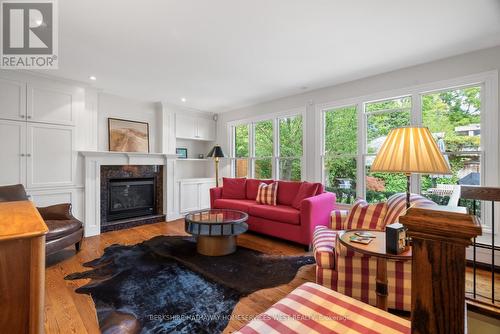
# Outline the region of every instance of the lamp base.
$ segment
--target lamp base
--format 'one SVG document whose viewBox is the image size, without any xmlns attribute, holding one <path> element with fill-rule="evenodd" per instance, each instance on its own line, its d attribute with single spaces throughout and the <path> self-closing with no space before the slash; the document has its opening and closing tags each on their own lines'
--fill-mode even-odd
<svg viewBox="0 0 500 334">
<path fill-rule="evenodd" d="M 411 175 L 410 173 L 406 173 L 407 180 L 406 193 L 406 209 L 409 209 L 410 207 L 410 181 Z"/>
</svg>

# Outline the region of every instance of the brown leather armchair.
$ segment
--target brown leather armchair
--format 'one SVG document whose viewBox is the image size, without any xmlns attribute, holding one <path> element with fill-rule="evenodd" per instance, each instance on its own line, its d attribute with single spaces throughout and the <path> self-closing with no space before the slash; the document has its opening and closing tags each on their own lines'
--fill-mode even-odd
<svg viewBox="0 0 500 334">
<path fill-rule="evenodd" d="M 71 204 L 67 203 L 38 208 L 37 207 L 49 230 L 46 236 L 46 254 L 48 255 L 56 252 L 74 244 L 77 252 L 80 250 L 83 234 L 83 224 L 71 214 Z M 29 200 L 23 185 L 19 184 L 10 186 L 0 186 L 0 202 Z"/>
</svg>

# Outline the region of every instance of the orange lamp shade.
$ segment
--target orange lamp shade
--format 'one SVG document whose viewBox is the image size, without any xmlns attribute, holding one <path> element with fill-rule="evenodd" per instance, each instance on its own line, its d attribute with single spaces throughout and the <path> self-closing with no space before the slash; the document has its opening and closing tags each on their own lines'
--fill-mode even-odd
<svg viewBox="0 0 500 334">
<path fill-rule="evenodd" d="M 376 172 L 388 172 L 434 174 L 452 174 L 449 166 L 427 127 L 403 127 L 392 129 L 379 151 L 371 167 L 371 171 Z"/>
</svg>

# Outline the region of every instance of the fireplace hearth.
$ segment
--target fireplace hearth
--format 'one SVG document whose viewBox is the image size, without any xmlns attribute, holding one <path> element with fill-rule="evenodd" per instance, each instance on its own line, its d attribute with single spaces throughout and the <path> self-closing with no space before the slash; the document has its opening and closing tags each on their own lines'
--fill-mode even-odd
<svg viewBox="0 0 500 334">
<path fill-rule="evenodd" d="M 133 165 L 119 166 L 101 166 L 101 232 L 120 229 L 144 224 L 157 222 L 166 220 L 163 214 L 163 200 L 162 191 L 163 177 L 162 166 L 137 166 Z"/>
</svg>

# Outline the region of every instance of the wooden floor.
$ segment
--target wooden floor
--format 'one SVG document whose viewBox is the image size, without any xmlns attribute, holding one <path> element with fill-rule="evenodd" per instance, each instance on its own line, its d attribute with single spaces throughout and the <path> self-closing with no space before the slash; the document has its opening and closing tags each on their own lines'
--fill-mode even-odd
<svg viewBox="0 0 500 334">
<path fill-rule="evenodd" d="M 71 281 L 63 280 L 67 274 L 87 270 L 81 264 L 102 256 L 104 248 L 115 243 L 132 245 L 159 235 L 185 235 L 183 221 L 179 220 L 174 222 L 153 224 L 117 231 L 105 233 L 97 236 L 84 239 L 81 251 L 76 255 L 72 247 L 48 257 L 46 276 L 45 327 L 46 333 L 83 333 L 100 333 L 97 321 L 95 308 L 92 298 L 87 295 L 74 293 L 75 289 L 85 284 L 87 279 Z M 238 315 L 238 320 L 233 317 L 224 333 L 229 333 L 238 329 L 254 316 L 261 313 L 305 281 L 314 281 L 314 265 L 309 265 L 301 268 L 295 279 L 288 284 L 269 289 L 261 290 L 241 299 L 233 311 L 233 315 Z M 238 238 L 238 244 L 250 248 L 269 254 L 294 255 L 304 254 L 304 249 L 299 246 L 273 239 L 250 234 L 244 234 Z"/>
<path fill-rule="evenodd" d="M 48 334 L 55 333 L 99 333 L 94 304 L 92 298 L 87 295 L 74 293 L 75 289 L 85 284 L 88 280 L 65 281 L 64 277 L 68 274 L 86 270 L 81 264 L 102 256 L 104 248 L 112 244 L 135 244 L 159 235 L 185 235 L 183 221 L 180 220 L 168 223 L 159 223 L 106 233 L 97 236 L 84 239 L 81 252 L 75 255 L 75 251 L 71 247 L 47 258 L 46 284 L 45 329 Z M 288 284 L 273 288 L 258 291 L 240 300 L 233 312 L 239 319 L 232 318 L 224 333 L 229 333 L 238 329 L 254 316 L 261 313 L 305 281 L 314 281 L 314 265 L 309 265 L 301 268 L 295 279 Z M 269 254 L 294 255 L 304 254 L 303 247 L 279 240 L 251 234 L 244 234 L 239 237 L 237 244 Z M 485 271 L 478 271 L 478 292 L 487 295 L 491 294 L 490 276 Z M 496 281 L 496 294 L 500 297 L 500 281 Z M 471 286 L 470 269 L 467 274 L 467 288 Z"/>
</svg>

